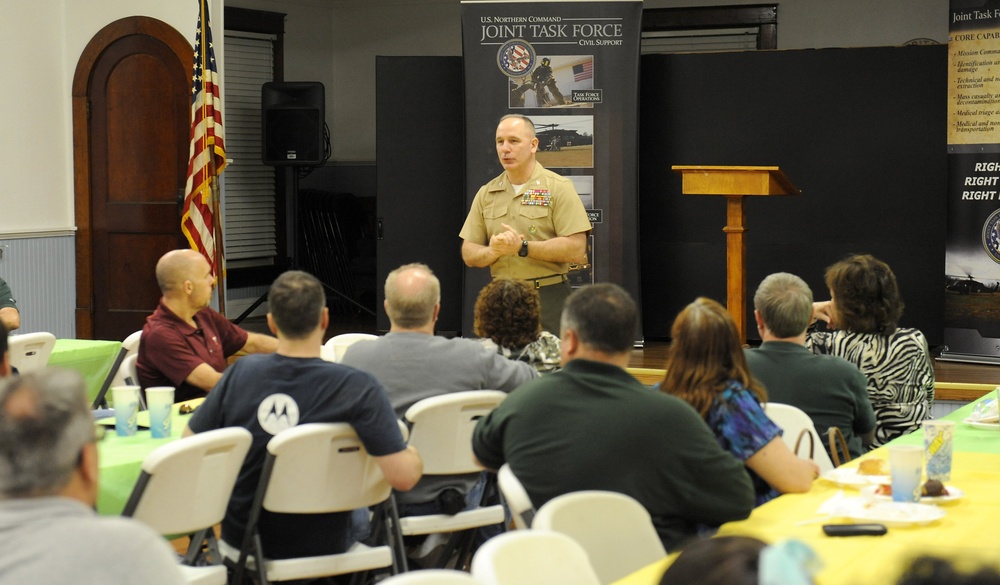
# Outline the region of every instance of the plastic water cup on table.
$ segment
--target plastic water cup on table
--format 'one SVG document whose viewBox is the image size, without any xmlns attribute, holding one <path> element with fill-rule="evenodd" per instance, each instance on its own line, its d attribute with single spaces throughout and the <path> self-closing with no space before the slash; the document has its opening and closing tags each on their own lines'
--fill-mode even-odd
<svg viewBox="0 0 1000 585">
<path fill-rule="evenodd" d="M 139 390 L 140 392 L 140 386 L 116 386 L 111 388 L 112 394 L 112 405 L 115 411 L 115 425 L 117 436 L 132 436 L 136 435 L 138 428 Z"/>
<path fill-rule="evenodd" d="M 896 502 L 918 502 L 921 494 L 921 481 L 923 469 L 923 460 L 924 448 L 918 445 L 901 445 L 897 446 L 889 446 L 889 457 L 891 469 L 891 479 L 892 499 Z"/>
<path fill-rule="evenodd" d="M 950 480 L 952 461 L 955 423 L 951 421 L 939 420 L 928 420 L 923 423 L 924 435 L 924 447 L 926 463 L 927 478 L 944 482 Z"/>
<path fill-rule="evenodd" d="M 172 434 L 172 409 L 174 401 L 174 387 L 148 387 L 145 392 L 150 420 L 150 430 L 152 438 L 169 438 Z"/>
</svg>

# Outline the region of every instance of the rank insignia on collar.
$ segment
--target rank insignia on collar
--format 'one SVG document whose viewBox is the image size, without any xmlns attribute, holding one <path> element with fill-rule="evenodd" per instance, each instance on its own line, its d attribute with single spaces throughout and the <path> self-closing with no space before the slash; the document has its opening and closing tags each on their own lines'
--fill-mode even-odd
<svg viewBox="0 0 1000 585">
<path fill-rule="evenodd" d="M 551 201 L 551 195 L 548 189 L 528 189 L 523 192 L 521 202 L 522 205 L 549 206 Z"/>
</svg>

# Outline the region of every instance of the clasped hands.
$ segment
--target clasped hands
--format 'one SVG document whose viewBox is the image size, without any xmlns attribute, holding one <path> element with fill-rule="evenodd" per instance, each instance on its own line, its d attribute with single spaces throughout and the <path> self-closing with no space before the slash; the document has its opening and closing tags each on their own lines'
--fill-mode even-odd
<svg viewBox="0 0 1000 585">
<path fill-rule="evenodd" d="M 514 230 L 511 226 L 501 223 L 505 231 L 491 236 L 489 246 L 498 256 L 513 255 L 517 254 L 522 246 L 522 242 L 525 238 Z"/>
</svg>

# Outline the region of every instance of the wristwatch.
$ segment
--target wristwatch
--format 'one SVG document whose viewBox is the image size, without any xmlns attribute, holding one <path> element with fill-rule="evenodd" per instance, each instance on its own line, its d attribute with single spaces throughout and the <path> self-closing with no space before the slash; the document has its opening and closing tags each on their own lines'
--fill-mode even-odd
<svg viewBox="0 0 1000 585">
<path fill-rule="evenodd" d="M 528 255 L 528 241 L 526 240 L 522 240 L 522 244 L 518 254 L 521 257 L 527 257 Z"/>
</svg>

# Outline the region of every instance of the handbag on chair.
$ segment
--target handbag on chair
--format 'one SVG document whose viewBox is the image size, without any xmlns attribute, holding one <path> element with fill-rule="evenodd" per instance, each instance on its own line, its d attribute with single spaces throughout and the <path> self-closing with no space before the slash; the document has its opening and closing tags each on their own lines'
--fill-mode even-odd
<svg viewBox="0 0 1000 585">
<path fill-rule="evenodd" d="M 838 467 L 843 464 L 848 463 L 852 458 L 849 452 L 845 438 L 841 430 L 837 427 L 830 427 L 827 431 L 827 436 L 830 454 L 834 467 Z"/>
</svg>

